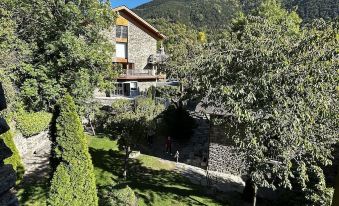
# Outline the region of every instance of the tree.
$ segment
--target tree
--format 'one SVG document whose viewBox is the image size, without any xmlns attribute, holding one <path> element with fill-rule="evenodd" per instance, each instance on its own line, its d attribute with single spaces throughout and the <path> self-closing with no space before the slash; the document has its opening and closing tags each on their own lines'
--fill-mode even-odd
<svg viewBox="0 0 339 206">
<path fill-rule="evenodd" d="M 339 172 L 337 175 L 336 181 L 335 192 L 333 197 L 332 206 L 334 206 L 338 204 L 339 202 Z"/>
<path fill-rule="evenodd" d="M 59 163 L 53 176 L 47 202 L 50 205 L 76 205 L 80 206 L 85 205 L 98 205 L 98 201 L 95 180 L 94 171 L 90 156 L 86 139 L 78 114 L 76 112 L 76 107 L 72 98 L 70 95 L 66 95 L 61 101 L 59 106 L 60 110 L 60 113 L 57 118 L 56 123 L 56 141 L 54 147 L 55 158 L 59 161 Z"/>
<path fill-rule="evenodd" d="M 180 23 L 176 23 L 170 22 L 162 18 L 154 20 L 150 20 L 150 23 L 156 27 L 161 32 L 168 37 L 162 42 L 166 51 L 170 56 L 166 64 L 166 66 L 161 68 L 168 76 L 168 78 L 173 78 L 181 80 L 185 77 L 185 73 L 189 72 L 191 62 L 186 60 L 194 57 L 200 47 L 198 31 L 184 24 Z"/>
<path fill-rule="evenodd" d="M 237 130 L 237 135 L 232 137 L 240 148 L 245 152 L 247 159 L 249 180 L 253 183 L 254 189 L 258 186 L 275 188 L 280 187 L 291 189 L 301 198 L 299 204 L 312 205 L 330 205 L 331 190 L 327 188 L 322 168 L 327 165 L 331 164 L 332 154 L 332 147 L 338 140 L 338 90 L 337 85 L 338 77 L 336 73 L 338 52 L 337 48 L 338 40 L 338 22 L 328 23 L 320 20 L 300 29 L 300 20 L 294 12 L 288 13 L 274 0 L 265 0 L 253 14 L 247 16 L 243 15 L 234 22 L 230 39 L 216 43 L 209 48 L 204 56 L 197 59 L 195 89 L 208 99 L 207 105 L 221 108 L 225 113 L 229 113 L 232 117 L 231 126 Z"/>
<path fill-rule="evenodd" d="M 113 56 L 114 48 L 109 40 L 110 36 L 108 34 L 115 22 L 115 13 L 111 8 L 108 1 L 94 1 L 90 0 L 82 1 L 70 1 L 38 0 L 33 2 L 29 0 L 17 1 L 19 0 L 6 0 L 1 3 L 1 7 L 12 14 L 11 18 L 13 19 L 17 26 L 14 31 L 18 37 L 29 45 L 30 51 L 29 56 L 14 69 L 17 77 L 15 83 L 20 90 L 20 95 L 28 110 L 51 110 L 59 97 L 66 92 L 71 93 L 74 97 L 77 104 L 80 104 L 92 96 L 94 88 L 105 85 L 102 81 L 109 81 L 113 79 L 118 75 L 117 71 L 112 70 L 112 66 L 111 57 Z"/>
<path fill-rule="evenodd" d="M 145 138 L 149 130 L 155 130 L 154 126 L 156 119 L 160 113 L 164 111 L 164 106 L 155 102 L 155 101 L 150 98 L 146 98 L 140 97 L 133 101 L 127 100 L 119 100 L 115 101 L 112 105 L 112 109 L 114 114 L 108 119 L 109 125 L 115 137 L 119 137 L 118 143 L 120 148 L 125 151 L 125 167 L 123 175 L 125 179 L 127 176 L 128 158 L 132 147 L 137 145 L 137 144 L 141 139 Z"/>
</svg>

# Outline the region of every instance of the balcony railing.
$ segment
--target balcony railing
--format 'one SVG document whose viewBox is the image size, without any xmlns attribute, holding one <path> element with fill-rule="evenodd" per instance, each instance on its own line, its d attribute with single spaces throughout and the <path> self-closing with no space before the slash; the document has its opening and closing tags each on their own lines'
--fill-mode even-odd
<svg viewBox="0 0 339 206">
<path fill-rule="evenodd" d="M 156 70 L 151 70 L 135 69 L 127 69 L 129 70 L 124 70 L 122 75 L 125 76 L 156 76 Z"/>
</svg>

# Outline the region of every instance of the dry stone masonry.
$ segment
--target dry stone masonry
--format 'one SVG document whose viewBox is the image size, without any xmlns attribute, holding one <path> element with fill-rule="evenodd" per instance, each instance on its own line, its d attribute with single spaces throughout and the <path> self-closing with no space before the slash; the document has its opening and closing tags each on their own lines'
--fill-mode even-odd
<svg viewBox="0 0 339 206">
<path fill-rule="evenodd" d="M 215 118 L 212 114 L 211 117 L 210 141 L 209 150 L 209 170 L 225 173 L 230 173 L 230 174 L 242 176 L 246 173 L 246 167 L 244 155 L 237 148 L 232 140 L 226 134 L 230 135 L 231 133 L 227 127 L 227 125 L 219 125 L 215 124 L 213 120 Z"/>
</svg>

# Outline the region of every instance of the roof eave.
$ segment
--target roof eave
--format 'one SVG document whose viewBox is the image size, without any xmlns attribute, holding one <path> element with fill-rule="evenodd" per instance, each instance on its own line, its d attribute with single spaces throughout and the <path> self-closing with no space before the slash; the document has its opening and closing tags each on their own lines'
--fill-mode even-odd
<svg viewBox="0 0 339 206">
<path fill-rule="evenodd" d="M 157 40 L 163 40 L 167 38 L 167 37 L 159 32 L 159 31 L 146 21 L 140 17 L 135 13 L 128 8 L 129 7 L 123 6 L 118 6 L 120 7 L 113 8 L 113 11 L 117 12 L 122 10 L 126 12 L 137 20 L 145 26 L 154 33 L 157 38 Z"/>
</svg>

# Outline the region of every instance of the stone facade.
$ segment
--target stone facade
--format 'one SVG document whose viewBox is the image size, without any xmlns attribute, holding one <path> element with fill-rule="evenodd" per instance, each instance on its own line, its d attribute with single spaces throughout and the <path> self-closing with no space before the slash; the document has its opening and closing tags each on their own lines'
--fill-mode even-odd
<svg viewBox="0 0 339 206">
<path fill-rule="evenodd" d="M 210 138 L 209 151 L 208 166 L 209 170 L 225 173 L 228 173 L 241 176 L 246 174 L 246 167 L 244 155 L 239 151 L 230 137 L 234 133 L 231 128 L 228 128 L 227 125 L 220 125 L 216 124 L 214 120 L 215 116 L 212 114 L 211 119 Z"/>
<path fill-rule="evenodd" d="M 144 69 L 148 68 L 148 58 L 152 55 L 156 54 L 157 52 L 157 40 L 150 35 L 146 30 L 142 29 L 143 27 L 131 19 L 129 19 L 128 24 L 128 29 L 127 50 L 127 54 L 128 62 L 130 63 L 134 63 L 135 69 Z M 116 28 L 114 27 L 111 32 L 109 30 L 109 35 L 113 41 L 111 41 L 115 48 L 116 42 Z M 127 16 L 126 19 L 128 19 Z"/>
<path fill-rule="evenodd" d="M 129 21 L 128 28 L 128 61 L 135 64 L 135 69 L 146 69 L 148 64 L 148 59 L 150 55 L 152 55 L 156 54 L 157 50 L 157 40 L 155 39 L 143 30 L 142 30 L 140 26 L 137 25 L 133 22 Z"/>
<path fill-rule="evenodd" d="M 153 86 L 156 86 L 156 82 L 155 81 L 153 82 L 138 82 L 139 91 L 142 93 L 145 92 L 147 92 L 148 89 Z"/>
</svg>

